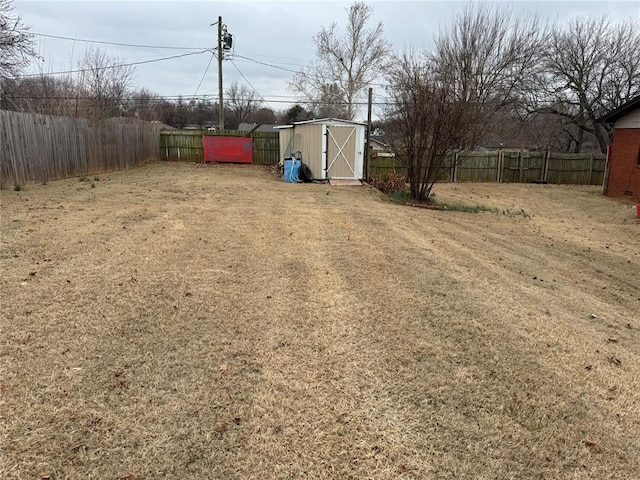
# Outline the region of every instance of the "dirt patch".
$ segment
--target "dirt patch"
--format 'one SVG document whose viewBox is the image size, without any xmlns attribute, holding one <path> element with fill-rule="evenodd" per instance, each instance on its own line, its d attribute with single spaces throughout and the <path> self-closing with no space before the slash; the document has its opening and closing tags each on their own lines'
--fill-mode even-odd
<svg viewBox="0 0 640 480">
<path fill-rule="evenodd" d="M 161 478 L 640 478 L 640 224 L 631 205 L 601 197 L 597 188 L 532 185 L 458 184 L 436 186 L 437 201 L 480 204 L 497 210 L 478 214 L 409 208 L 390 202 L 369 187 L 285 184 L 265 169 L 162 163 L 100 177 L 94 188 L 76 179 L 2 192 L 0 384 L 1 478 Z"/>
</svg>

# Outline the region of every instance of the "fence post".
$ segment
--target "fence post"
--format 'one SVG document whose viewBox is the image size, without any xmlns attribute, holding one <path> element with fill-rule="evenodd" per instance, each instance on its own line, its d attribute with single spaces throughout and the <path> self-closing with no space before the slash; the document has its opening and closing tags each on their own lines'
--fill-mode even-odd
<svg viewBox="0 0 640 480">
<path fill-rule="evenodd" d="M 594 163 L 594 153 L 592 152 L 589 159 L 589 171 L 588 175 L 587 184 L 590 185 L 592 184 L 593 169 Z"/>
<path fill-rule="evenodd" d="M 543 176 L 542 180 L 545 182 L 548 182 L 548 176 L 550 157 L 550 151 L 548 148 L 545 152 L 544 163 Z"/>
<path fill-rule="evenodd" d="M 497 172 L 497 177 L 496 182 L 498 183 L 502 183 L 503 177 L 503 164 L 504 162 L 503 151 L 501 150 L 498 151 Z"/>
<path fill-rule="evenodd" d="M 454 161 L 452 177 L 452 181 L 454 184 L 457 180 L 457 176 L 458 162 L 459 154 L 460 153 L 456 152 L 454 157 Z"/>
<path fill-rule="evenodd" d="M 523 183 L 523 163 L 524 159 L 523 150 L 521 147 L 521 149 L 518 153 L 518 164 L 519 174 L 518 183 Z"/>
<path fill-rule="evenodd" d="M 454 158 L 450 165 L 450 182 L 452 183 L 454 182 L 455 172 L 455 158 Z M 451 158 L 450 156 L 449 158 Z"/>
</svg>

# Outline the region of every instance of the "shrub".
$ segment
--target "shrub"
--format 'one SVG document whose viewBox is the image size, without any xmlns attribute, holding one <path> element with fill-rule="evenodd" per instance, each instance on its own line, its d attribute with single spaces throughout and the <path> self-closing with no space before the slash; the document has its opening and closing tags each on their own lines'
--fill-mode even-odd
<svg viewBox="0 0 640 480">
<path fill-rule="evenodd" d="M 407 191 L 406 179 L 404 175 L 400 175 L 395 170 L 391 173 L 383 176 L 372 176 L 370 180 L 370 184 L 385 194 L 396 192 L 403 192 Z"/>
</svg>

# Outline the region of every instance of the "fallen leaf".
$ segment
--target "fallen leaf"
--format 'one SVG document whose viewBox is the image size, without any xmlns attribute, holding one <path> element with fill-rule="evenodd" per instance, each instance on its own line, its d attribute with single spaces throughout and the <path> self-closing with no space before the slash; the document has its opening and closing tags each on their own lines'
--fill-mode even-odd
<svg viewBox="0 0 640 480">
<path fill-rule="evenodd" d="M 614 356 L 613 356 L 608 357 L 608 358 L 610 362 L 616 365 L 620 365 L 622 364 L 621 360 L 620 360 Z"/>
<path fill-rule="evenodd" d="M 609 337 L 608 340 L 608 342 L 614 343 L 618 343 L 618 339 L 614 337 Z"/>
<path fill-rule="evenodd" d="M 222 371 L 227 371 L 228 369 L 228 365 L 226 363 L 219 365 L 219 370 Z"/>
<path fill-rule="evenodd" d="M 216 425 L 215 429 L 218 433 L 222 434 L 226 431 L 228 427 L 226 422 L 218 422 Z"/>
<path fill-rule="evenodd" d="M 592 370 L 593 368 L 593 366 L 591 365 L 586 365 L 584 368 L 587 370 Z"/>
</svg>

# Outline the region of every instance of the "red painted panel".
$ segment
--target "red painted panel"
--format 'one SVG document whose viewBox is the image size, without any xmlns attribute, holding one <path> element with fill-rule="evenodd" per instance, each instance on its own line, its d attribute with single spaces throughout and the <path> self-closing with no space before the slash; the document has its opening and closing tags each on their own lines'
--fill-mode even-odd
<svg viewBox="0 0 640 480">
<path fill-rule="evenodd" d="M 218 162 L 241 163 L 252 163 L 252 153 L 253 151 L 252 138 L 238 137 L 212 136 L 203 136 L 203 158 L 205 162 Z"/>
</svg>

